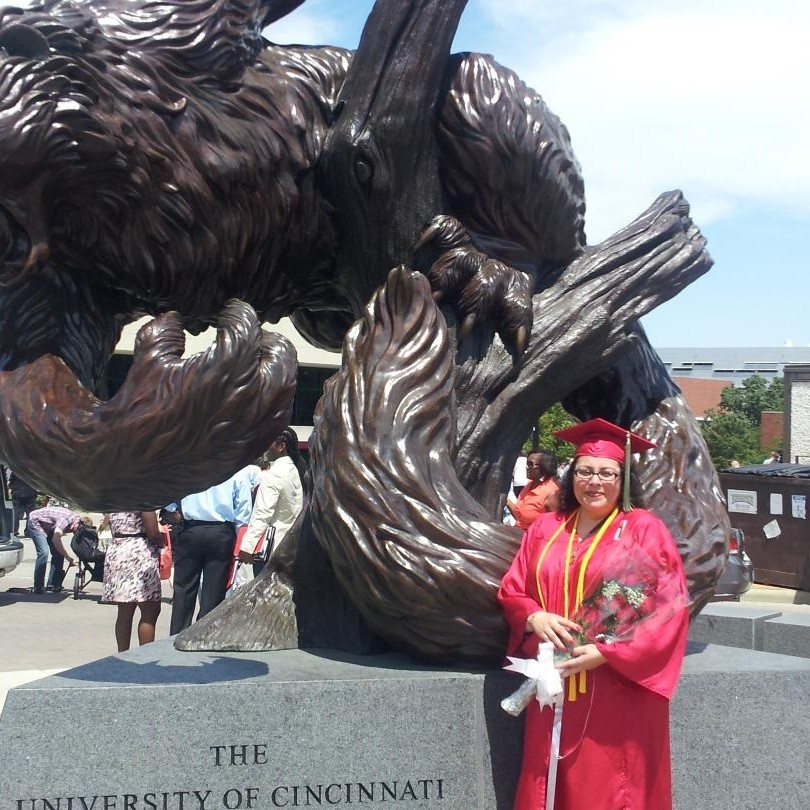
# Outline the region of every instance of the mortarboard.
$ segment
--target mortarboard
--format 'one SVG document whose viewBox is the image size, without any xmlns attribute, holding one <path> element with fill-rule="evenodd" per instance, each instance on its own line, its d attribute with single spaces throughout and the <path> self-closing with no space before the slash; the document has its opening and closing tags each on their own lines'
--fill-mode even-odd
<svg viewBox="0 0 810 810">
<path fill-rule="evenodd" d="M 587 455 L 610 458 L 622 463 L 625 458 L 625 448 L 629 437 L 630 449 L 631 453 L 637 453 L 646 451 L 655 447 L 654 443 L 628 430 L 601 418 L 595 418 L 556 432 L 556 437 L 572 443 L 576 446 L 576 455 Z"/>
</svg>

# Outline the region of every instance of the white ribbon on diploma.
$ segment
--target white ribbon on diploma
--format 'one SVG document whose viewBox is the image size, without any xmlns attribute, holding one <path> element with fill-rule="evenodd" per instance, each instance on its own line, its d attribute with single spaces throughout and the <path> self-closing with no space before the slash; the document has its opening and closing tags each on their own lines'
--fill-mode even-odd
<svg viewBox="0 0 810 810">
<path fill-rule="evenodd" d="M 546 796 L 546 810 L 553 810 L 556 791 L 556 781 L 561 739 L 562 709 L 564 700 L 562 680 L 558 671 L 554 666 L 554 645 L 549 642 L 544 642 L 539 645 L 537 659 L 521 659 L 508 657 L 510 664 L 503 669 L 520 673 L 533 681 L 537 700 L 542 707 L 547 706 L 553 707 L 554 715 L 552 727 L 551 746 L 548 769 Z"/>
</svg>

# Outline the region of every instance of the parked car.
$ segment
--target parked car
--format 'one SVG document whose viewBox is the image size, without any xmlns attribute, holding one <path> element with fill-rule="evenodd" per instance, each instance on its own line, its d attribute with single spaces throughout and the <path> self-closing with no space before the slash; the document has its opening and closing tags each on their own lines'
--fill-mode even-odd
<svg viewBox="0 0 810 810">
<path fill-rule="evenodd" d="M 13 538 L 4 538 L 0 537 L 0 577 L 10 573 L 22 562 L 24 553 L 23 549 L 23 545 L 20 541 Z"/>
<path fill-rule="evenodd" d="M 732 528 L 729 540 L 729 552 L 726 566 L 715 587 L 713 601 L 738 601 L 741 595 L 748 591 L 754 579 L 754 568 L 750 558 L 745 551 L 745 539 L 744 532 L 740 529 Z"/>
</svg>

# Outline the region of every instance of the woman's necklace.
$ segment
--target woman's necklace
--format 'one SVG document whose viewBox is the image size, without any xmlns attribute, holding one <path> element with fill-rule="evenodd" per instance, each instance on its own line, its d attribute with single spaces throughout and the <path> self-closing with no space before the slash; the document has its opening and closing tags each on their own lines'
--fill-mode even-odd
<svg viewBox="0 0 810 810">
<path fill-rule="evenodd" d="M 584 540 L 589 537 L 606 522 L 611 515 L 607 515 L 596 522 L 587 530 L 578 531 L 578 527 L 576 523 L 574 529 L 577 535 L 576 539 L 579 544 Z M 589 522 L 589 518 L 585 520 Z"/>
</svg>

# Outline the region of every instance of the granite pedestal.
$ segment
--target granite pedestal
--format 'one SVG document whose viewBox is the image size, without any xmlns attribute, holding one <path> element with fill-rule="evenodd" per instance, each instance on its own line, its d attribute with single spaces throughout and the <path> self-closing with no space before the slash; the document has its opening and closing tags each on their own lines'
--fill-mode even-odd
<svg viewBox="0 0 810 810">
<path fill-rule="evenodd" d="M 770 619 L 764 623 L 764 638 L 763 649 L 767 651 L 782 654 L 810 658 L 810 615 L 804 613 L 784 615 Z"/>
<path fill-rule="evenodd" d="M 781 616 L 781 611 L 772 607 L 747 606 L 734 603 L 713 603 L 705 606 L 699 615 L 691 621 L 689 637 L 693 641 L 737 647 L 753 650 L 764 650 L 765 624 L 767 620 Z"/>
<path fill-rule="evenodd" d="M 691 623 L 689 637 L 692 641 L 738 647 L 806 658 L 810 658 L 810 614 L 803 612 L 783 612 L 779 608 L 740 605 L 733 603 L 718 603 L 705 606 L 701 612 Z"/>
<path fill-rule="evenodd" d="M 809 806 L 810 792 L 810 659 L 690 642 L 681 680 L 671 708 L 671 734 L 675 809 L 680 810 L 795 810 Z"/>
<path fill-rule="evenodd" d="M 279 807 L 366 806 L 485 810 L 510 807 L 520 759 L 522 723 L 502 712 L 498 702 L 520 682 L 509 673 L 457 671 L 419 667 L 400 656 L 356 657 L 301 651 L 242 654 L 179 653 L 164 641 L 10 690 L 0 721 L 0 810 L 262 810 Z M 804 807 L 810 787 L 810 703 L 810 660 L 693 643 L 673 707 L 673 767 L 677 810 Z"/>
</svg>

